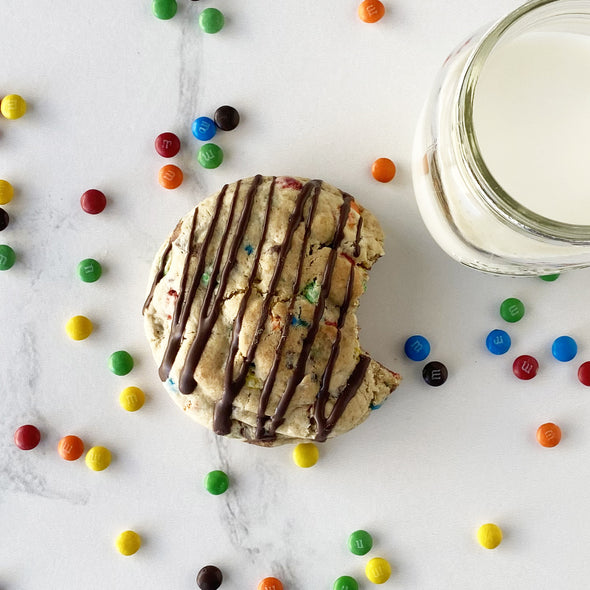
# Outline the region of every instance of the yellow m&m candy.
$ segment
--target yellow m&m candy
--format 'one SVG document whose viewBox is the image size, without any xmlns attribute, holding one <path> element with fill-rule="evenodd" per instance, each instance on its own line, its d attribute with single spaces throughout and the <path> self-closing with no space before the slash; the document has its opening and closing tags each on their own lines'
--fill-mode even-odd
<svg viewBox="0 0 590 590">
<path fill-rule="evenodd" d="M 27 107 L 25 100 L 20 96 L 16 94 L 12 94 L 4 97 L 0 103 L 0 111 L 5 118 L 10 119 L 17 119 L 21 117 L 26 113 Z"/>
<path fill-rule="evenodd" d="M 123 555 L 127 556 L 132 555 L 138 551 L 141 545 L 141 538 L 139 534 L 132 530 L 128 530 L 119 534 L 116 539 L 115 544 L 118 551 Z"/>
<path fill-rule="evenodd" d="M 8 181 L 0 179 L 0 205 L 4 205 L 8 203 L 12 200 L 14 194 L 14 190 L 12 185 Z"/>
<path fill-rule="evenodd" d="M 501 543 L 503 536 L 502 531 L 498 525 L 491 523 L 487 523 L 480 526 L 477 532 L 477 539 L 481 546 L 487 549 L 494 549 Z"/>
<path fill-rule="evenodd" d="M 370 559 L 365 568 L 365 573 L 370 582 L 377 584 L 385 583 L 389 578 L 391 576 L 392 570 L 391 566 L 388 561 L 379 557 Z"/>
<path fill-rule="evenodd" d="M 95 446 L 90 449 L 86 455 L 85 462 L 88 468 L 95 471 L 101 471 L 105 469 L 110 465 L 111 459 L 111 453 L 107 448 L 100 446 Z"/>
<path fill-rule="evenodd" d="M 68 335 L 71 339 L 78 341 L 86 339 L 93 332 L 93 324 L 87 317 L 79 315 L 71 318 L 68 321 L 65 328 Z"/>
<path fill-rule="evenodd" d="M 119 400 L 121 407 L 127 411 L 132 412 L 139 410 L 143 405 L 145 401 L 145 393 L 138 387 L 131 386 L 126 388 L 120 393 Z"/>
<path fill-rule="evenodd" d="M 316 464 L 319 458 L 319 451 L 316 445 L 312 443 L 299 443 L 293 450 L 293 460 L 299 467 L 308 468 Z"/>
</svg>

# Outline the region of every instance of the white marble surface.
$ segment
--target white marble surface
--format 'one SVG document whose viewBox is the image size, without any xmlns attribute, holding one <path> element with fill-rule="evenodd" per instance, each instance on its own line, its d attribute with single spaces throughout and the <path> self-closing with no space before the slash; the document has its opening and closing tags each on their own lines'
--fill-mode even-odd
<svg viewBox="0 0 590 590">
<path fill-rule="evenodd" d="M 357 0 L 313 2 L 258 0 L 250 2 L 180 0 L 177 17 L 164 23 L 151 16 L 150 2 L 1 0 L 0 93 L 22 93 L 31 109 L 18 121 L 0 120 L 0 175 L 16 187 L 15 199 L 6 207 L 13 220 L 0 239 L 17 250 L 18 264 L 0 276 L 0 589 L 7 590 L 58 589 L 196 589 L 195 574 L 204 564 L 216 563 L 226 575 L 222 590 L 253 590 L 264 575 L 282 578 L 286 590 L 327 590 L 338 575 L 354 575 L 365 590 L 372 586 L 362 574 L 367 558 L 352 556 L 345 547 L 349 532 L 364 527 L 375 535 L 374 555 L 388 558 L 395 569 L 386 589 L 585 589 L 589 575 L 590 391 L 576 380 L 577 365 L 590 358 L 589 271 L 563 275 L 556 283 L 485 276 L 450 261 L 430 239 L 418 215 L 410 182 L 411 142 L 419 110 L 440 63 L 450 50 L 478 27 L 517 6 L 516 0 L 422 2 L 387 0 L 388 14 L 378 25 L 365 25 L 356 18 Z M 311 470 L 298 469 L 291 461 L 291 448 L 261 449 L 218 438 L 181 416 L 160 385 L 144 338 L 140 311 L 152 256 L 181 215 L 221 184 L 257 172 L 320 177 L 358 196 L 384 222 L 387 254 L 375 268 L 360 313 L 363 346 L 379 360 L 404 374 L 404 382 L 392 398 L 356 431 L 321 446 L 321 461 Z M 199 143 L 189 135 L 192 119 L 230 103 L 243 113 L 239 128 L 217 137 L 227 159 L 216 171 L 201 170 L 194 157 Z M 402 343 L 413 332 L 429 336 L 433 357 L 449 365 L 450 380 L 440 389 L 426 387 L 419 375 L 421 366 L 404 359 Z M 514 344 L 506 358 L 487 354 L 482 340 L 491 328 L 503 327 L 496 308 L 508 295 L 522 298 L 528 315 L 510 329 Z M 180 134 L 184 147 L 176 159 L 187 179 L 177 191 L 161 190 L 155 178 L 163 161 L 152 148 L 156 134 L 169 130 Z M 66 464 L 55 451 L 58 439 L 76 433 L 89 445 L 105 445 L 113 451 L 113 464 L 101 474 L 88 470 L 82 460 Z M 538 355 L 542 371 L 531 383 L 518 382 L 511 374 L 511 360 L 522 352 Z M 552 338 L 567 333 L 577 338 L 580 352 L 572 363 L 560 364 L 550 356 Z M 13 431 L 22 423 L 38 424 L 44 438 L 34 451 L 22 452 L 12 444 Z M 389 156 L 398 163 L 399 174 L 391 185 L 380 185 L 370 178 L 369 165 L 377 156 Z M 71 342 L 64 333 L 65 320 L 80 313 L 93 319 L 97 330 L 84 342 Z M 535 427 L 548 420 L 559 422 L 565 435 L 560 446 L 548 451 L 535 443 Z M 217 35 L 204 35 L 197 26 L 198 11 L 214 5 L 226 14 L 226 27 Z M 123 558 L 113 547 L 114 536 L 128 527 L 141 533 L 145 544 L 134 557 Z M 103 189 L 110 201 L 104 213 L 91 217 L 79 209 L 79 194 L 91 187 Z M 504 543 L 489 553 L 475 542 L 476 527 L 491 520 L 504 528 Z M 137 367 L 126 378 L 110 375 L 105 362 L 110 353 L 123 347 L 134 355 Z M 218 468 L 228 471 L 233 485 L 225 495 L 213 498 L 202 488 L 204 474 Z M 82 284 L 75 275 L 75 264 L 84 257 L 96 257 L 106 270 L 98 284 Z M 116 399 L 126 385 L 142 386 L 149 397 L 136 414 L 123 412 Z"/>
</svg>

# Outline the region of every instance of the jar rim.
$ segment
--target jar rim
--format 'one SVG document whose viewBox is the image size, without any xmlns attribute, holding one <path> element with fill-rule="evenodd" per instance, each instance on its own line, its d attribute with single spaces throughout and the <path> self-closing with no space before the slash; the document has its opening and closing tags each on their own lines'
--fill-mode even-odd
<svg viewBox="0 0 590 590">
<path fill-rule="evenodd" d="M 477 83 L 481 69 L 494 48 L 509 35 L 526 16 L 532 16 L 548 5 L 564 6 L 562 16 L 569 14 L 580 14 L 579 7 L 585 8 L 586 15 L 590 18 L 590 0 L 530 0 L 495 23 L 483 34 L 465 65 L 458 89 L 455 111 L 455 119 L 459 136 L 458 148 L 467 173 L 482 189 L 482 195 L 489 206 L 496 215 L 527 232 L 535 234 L 545 238 L 579 244 L 590 244 L 590 225 L 579 225 L 557 221 L 541 215 L 525 207 L 505 191 L 489 170 L 479 149 L 473 122 L 473 107 Z"/>
</svg>

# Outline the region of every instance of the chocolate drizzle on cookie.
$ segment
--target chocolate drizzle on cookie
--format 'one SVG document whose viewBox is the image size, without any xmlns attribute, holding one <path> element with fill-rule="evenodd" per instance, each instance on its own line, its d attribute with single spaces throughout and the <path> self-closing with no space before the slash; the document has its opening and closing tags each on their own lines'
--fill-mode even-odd
<svg viewBox="0 0 590 590">
<path fill-rule="evenodd" d="M 260 272 L 262 250 L 270 248 L 267 239 L 276 183 L 274 177 L 264 199 L 266 203 L 261 234 L 233 326 L 225 367 L 223 394 L 215 405 L 212 429 L 220 435 L 231 432 L 233 403 L 246 384 L 248 373 L 265 329 L 297 228 L 304 223 L 304 233 L 299 252 L 296 274 L 292 284 L 286 319 L 283 323 L 271 367 L 263 383 L 259 400 L 255 431 L 248 436 L 257 443 L 275 440 L 298 387 L 306 376 L 306 367 L 320 327 L 338 258 L 341 254 L 345 229 L 353 201 L 350 195 L 343 193 L 338 219 L 319 286 L 318 299 L 299 352 L 292 364 L 291 372 L 273 414 L 269 415 L 267 410 L 281 364 L 294 317 L 297 298 L 300 294 L 307 249 L 322 184 L 319 180 L 309 181 L 300 188 L 292 211 L 289 216 L 282 243 L 274 249 L 276 261 L 247 352 L 237 363 L 240 333 L 250 298 Z M 159 376 L 163 381 L 167 379 L 180 350 L 195 298 L 199 292 L 202 298 L 194 335 L 179 373 L 178 388 L 182 394 L 192 394 L 196 387 L 195 372 L 222 309 L 231 271 L 236 266 L 239 249 L 243 245 L 256 199 L 263 180 L 259 174 L 253 180 L 238 211 L 241 183 L 237 183 L 233 193 L 224 227 L 220 228 L 220 217 L 228 187 L 224 186 L 217 196 L 214 212 L 202 242 L 195 244 L 198 207 L 194 211 L 178 297 L 175 304 L 169 337 L 159 370 Z M 340 350 L 341 334 L 352 299 L 355 274 L 355 262 L 347 257 L 350 265 L 344 299 L 340 307 L 335 336 L 326 365 L 319 380 L 319 389 L 312 411 L 318 441 L 325 440 L 364 380 L 370 361 L 369 357 L 361 355 L 345 386 L 336 392 L 330 391 L 330 384 Z M 144 309 L 150 305 L 157 284 L 164 277 L 166 261 L 171 249 L 171 241 L 165 248 Z M 213 264 L 207 284 L 199 290 L 207 256 L 215 232 L 218 236 Z M 359 216 L 353 250 L 354 257 L 359 255 L 363 217 Z M 326 416 L 329 401 L 332 408 Z"/>
</svg>

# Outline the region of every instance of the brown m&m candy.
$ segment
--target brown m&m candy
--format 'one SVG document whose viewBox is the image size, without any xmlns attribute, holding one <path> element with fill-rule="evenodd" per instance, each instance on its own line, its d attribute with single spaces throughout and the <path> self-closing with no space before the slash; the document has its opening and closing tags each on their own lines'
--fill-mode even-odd
<svg viewBox="0 0 590 590">
<path fill-rule="evenodd" d="M 202 590 L 218 590 L 223 580 L 223 576 L 221 570 L 217 567 L 213 565 L 207 565 L 200 570 L 197 576 L 197 585 Z"/>
<path fill-rule="evenodd" d="M 9 216 L 7 212 L 4 209 L 0 208 L 0 231 L 4 230 L 8 225 L 9 223 Z"/>
<path fill-rule="evenodd" d="M 238 126 L 240 119 L 238 111 L 233 107 L 225 104 L 217 109 L 214 114 L 214 121 L 216 126 L 223 131 L 229 131 L 234 129 Z"/>
</svg>

